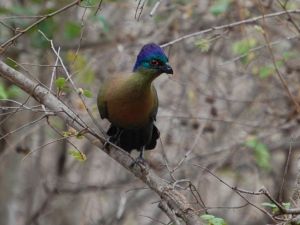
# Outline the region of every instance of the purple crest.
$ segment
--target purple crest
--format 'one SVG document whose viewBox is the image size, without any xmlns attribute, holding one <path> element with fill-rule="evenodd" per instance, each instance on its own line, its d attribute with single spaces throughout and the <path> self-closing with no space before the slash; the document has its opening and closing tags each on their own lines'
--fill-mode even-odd
<svg viewBox="0 0 300 225">
<path fill-rule="evenodd" d="M 167 58 L 162 48 L 158 45 L 154 43 L 150 43 L 145 45 L 144 45 L 139 53 L 137 57 L 136 62 L 134 66 L 133 71 L 137 71 L 136 70 L 142 63 L 144 61 L 153 56 L 162 57 Z"/>
</svg>

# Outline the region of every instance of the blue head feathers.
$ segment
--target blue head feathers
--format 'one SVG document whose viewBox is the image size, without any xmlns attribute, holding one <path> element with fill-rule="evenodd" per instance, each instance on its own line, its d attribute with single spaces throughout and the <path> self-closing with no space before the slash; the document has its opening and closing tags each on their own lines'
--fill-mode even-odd
<svg viewBox="0 0 300 225">
<path fill-rule="evenodd" d="M 168 63 L 168 59 L 163 50 L 160 46 L 154 43 L 151 43 L 144 45 L 137 57 L 133 70 L 134 72 L 140 69 L 154 69 L 153 65 L 151 65 L 151 61 L 153 60 L 157 60 L 158 62 L 162 64 L 166 64 Z"/>
</svg>

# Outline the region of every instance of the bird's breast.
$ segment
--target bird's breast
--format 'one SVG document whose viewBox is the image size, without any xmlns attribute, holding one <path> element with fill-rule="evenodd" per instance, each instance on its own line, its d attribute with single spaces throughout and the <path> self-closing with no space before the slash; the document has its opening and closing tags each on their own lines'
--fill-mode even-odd
<svg viewBox="0 0 300 225">
<path fill-rule="evenodd" d="M 150 88 L 146 90 L 142 90 L 133 88 L 134 89 L 126 89 L 122 91 L 118 92 L 110 92 L 112 93 L 107 99 L 107 103 L 108 115 L 110 122 L 118 126 L 126 128 L 137 128 L 142 127 L 148 124 L 150 120 L 151 115 L 157 106 L 156 102 L 157 100 L 156 94 L 154 94 L 152 89 Z"/>
</svg>

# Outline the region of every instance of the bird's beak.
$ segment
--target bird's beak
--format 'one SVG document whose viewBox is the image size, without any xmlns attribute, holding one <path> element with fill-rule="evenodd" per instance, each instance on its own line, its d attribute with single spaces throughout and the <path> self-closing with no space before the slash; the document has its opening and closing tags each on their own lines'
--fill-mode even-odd
<svg viewBox="0 0 300 225">
<path fill-rule="evenodd" d="M 161 72 L 164 73 L 169 74 L 173 74 L 173 70 L 169 63 L 164 64 L 161 68 Z"/>
</svg>

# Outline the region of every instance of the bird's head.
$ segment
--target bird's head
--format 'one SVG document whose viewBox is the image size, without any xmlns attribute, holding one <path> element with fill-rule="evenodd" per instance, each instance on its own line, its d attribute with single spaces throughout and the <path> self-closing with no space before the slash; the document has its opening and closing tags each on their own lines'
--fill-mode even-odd
<svg viewBox="0 0 300 225">
<path fill-rule="evenodd" d="M 143 46 L 137 57 L 136 62 L 133 69 L 134 72 L 140 71 L 144 71 L 153 75 L 157 76 L 163 73 L 169 74 L 173 74 L 173 70 L 168 61 L 168 59 L 163 50 L 159 45 L 152 43 Z"/>
</svg>

